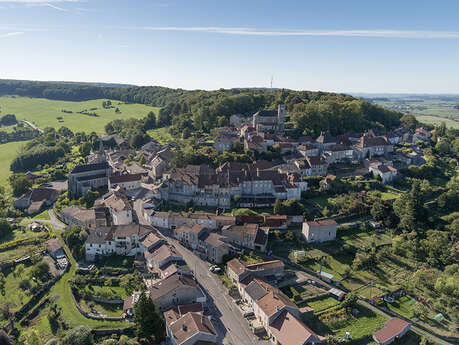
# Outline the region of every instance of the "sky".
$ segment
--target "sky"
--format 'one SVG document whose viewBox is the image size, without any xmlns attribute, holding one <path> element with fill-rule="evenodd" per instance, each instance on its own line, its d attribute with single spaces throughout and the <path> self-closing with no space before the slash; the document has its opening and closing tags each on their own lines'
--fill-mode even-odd
<svg viewBox="0 0 459 345">
<path fill-rule="evenodd" d="M 212 89 L 242 87 L 270 87 L 283 88 L 358 93 L 459 93 L 459 0 L 387 0 L 383 1 L 353 0 L 346 1 L 270 0 L 0 0 L 0 78 L 38 80 L 81 81 L 156 85 L 187 89 Z"/>
</svg>

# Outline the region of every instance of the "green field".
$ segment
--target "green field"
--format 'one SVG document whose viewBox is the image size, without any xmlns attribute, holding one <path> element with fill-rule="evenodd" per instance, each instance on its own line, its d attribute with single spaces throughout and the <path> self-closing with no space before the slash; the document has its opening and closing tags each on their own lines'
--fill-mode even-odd
<svg viewBox="0 0 459 345">
<path fill-rule="evenodd" d="M 105 99 L 77 102 L 52 100 L 41 98 L 34 98 L 14 96 L 2 96 L 0 99 L 0 115 L 9 114 L 15 114 L 17 119 L 30 121 L 40 128 L 51 127 L 58 128 L 62 126 L 66 126 L 73 131 L 83 131 L 89 133 L 93 131 L 99 134 L 105 134 L 104 128 L 105 124 L 113 120 L 117 119 L 140 118 L 144 117 L 151 111 L 157 112 L 158 108 L 153 107 L 141 104 L 125 104 L 123 102 L 112 100 L 112 104 L 116 108 L 103 109 L 102 104 Z M 75 113 L 86 109 L 90 113 L 95 112 L 98 116 L 96 117 Z M 119 107 L 120 113 L 115 113 L 115 109 Z M 63 109 L 74 113 L 66 113 L 62 112 Z M 61 122 L 56 118 L 62 117 Z M 90 108 L 98 108 L 93 110 Z"/>
<path fill-rule="evenodd" d="M 445 122 L 447 128 L 451 127 L 457 129 L 459 128 L 459 120 L 452 120 L 452 119 L 435 116 L 421 115 L 416 115 L 416 119 L 420 122 L 431 125 L 439 125 L 443 122 Z"/>
<path fill-rule="evenodd" d="M 26 141 L 20 142 L 13 142 L 0 145 L 0 186 L 7 186 L 8 178 L 11 173 L 10 168 L 11 163 L 17 155 L 23 145 L 25 145 Z"/>
</svg>

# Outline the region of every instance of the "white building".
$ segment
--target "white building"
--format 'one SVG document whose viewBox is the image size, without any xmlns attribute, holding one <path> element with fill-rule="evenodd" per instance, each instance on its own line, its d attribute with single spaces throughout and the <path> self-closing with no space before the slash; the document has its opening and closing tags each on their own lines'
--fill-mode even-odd
<svg viewBox="0 0 459 345">
<path fill-rule="evenodd" d="M 331 219 L 324 219 L 326 220 L 312 221 L 308 221 L 303 223 L 302 233 L 307 242 L 322 242 L 335 240 L 337 231 L 338 225 L 335 220 Z"/>
</svg>

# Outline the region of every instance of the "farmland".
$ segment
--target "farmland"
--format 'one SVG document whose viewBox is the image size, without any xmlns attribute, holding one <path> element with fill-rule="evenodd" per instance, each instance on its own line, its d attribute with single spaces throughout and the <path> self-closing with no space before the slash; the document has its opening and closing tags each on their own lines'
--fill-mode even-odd
<svg viewBox="0 0 459 345">
<path fill-rule="evenodd" d="M 419 96 L 391 97 L 373 100 L 375 103 L 384 107 L 405 113 L 413 114 L 419 122 L 431 125 L 437 125 L 444 121 L 447 127 L 448 128 L 459 128 L 459 109 L 455 107 L 459 104 L 459 98 L 456 96 L 445 97 L 437 96 L 430 96 L 424 97 L 420 95 Z"/>
<path fill-rule="evenodd" d="M 118 101 L 112 101 L 112 108 L 103 108 L 102 103 L 105 99 L 100 99 L 78 102 L 52 100 L 41 98 L 34 98 L 14 96 L 2 96 L 0 99 L 0 107 L 1 115 L 10 114 L 15 114 L 18 120 L 25 120 L 29 121 L 42 129 L 46 127 L 51 127 L 58 128 L 62 126 L 66 126 L 73 131 L 81 131 L 89 133 L 93 131 L 99 134 L 105 134 L 104 127 L 106 123 L 116 119 L 139 118 L 145 117 L 151 111 L 157 112 L 158 108 L 156 108 L 141 104 L 128 104 Z M 78 113 L 85 110 L 88 112 L 97 114 L 97 116 L 86 115 Z M 120 112 L 115 112 L 117 107 Z"/>
</svg>

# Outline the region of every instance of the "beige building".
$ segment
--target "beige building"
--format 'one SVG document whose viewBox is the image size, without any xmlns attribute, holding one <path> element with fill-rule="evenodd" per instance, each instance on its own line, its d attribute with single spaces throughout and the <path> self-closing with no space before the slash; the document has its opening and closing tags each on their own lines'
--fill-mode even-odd
<svg viewBox="0 0 459 345">
<path fill-rule="evenodd" d="M 203 303 L 206 301 L 206 297 L 195 281 L 191 276 L 176 273 L 152 285 L 149 290 L 149 296 L 160 311 L 166 310 L 175 305 L 186 304 L 198 302 Z"/>
<path fill-rule="evenodd" d="M 338 225 L 333 219 L 324 219 L 326 220 L 314 221 L 308 221 L 303 223 L 302 233 L 307 242 L 322 242 L 335 240 L 336 236 L 336 233 Z"/>
</svg>

